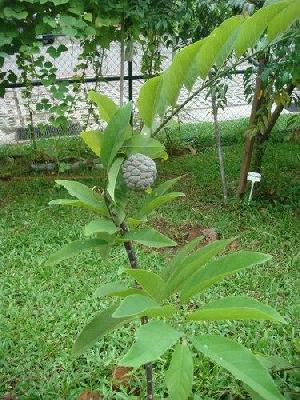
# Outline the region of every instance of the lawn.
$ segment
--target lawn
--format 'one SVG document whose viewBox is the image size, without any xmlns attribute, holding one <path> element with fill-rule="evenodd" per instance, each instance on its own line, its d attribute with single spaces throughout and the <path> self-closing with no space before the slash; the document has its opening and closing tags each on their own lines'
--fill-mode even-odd
<svg viewBox="0 0 300 400">
<path fill-rule="evenodd" d="M 105 400 L 134 398 L 137 388 L 144 385 L 143 371 L 138 371 L 130 378 L 129 387 L 113 391 L 112 371 L 118 359 L 132 343 L 133 333 L 130 328 L 109 335 L 79 359 L 72 359 L 71 347 L 75 337 L 90 318 L 107 305 L 106 301 L 96 299 L 94 293 L 98 286 L 119 276 L 128 263 L 123 249 L 115 248 L 110 259 L 102 261 L 98 253 L 88 252 L 54 267 L 45 266 L 46 258 L 62 245 L 80 237 L 82 228 L 91 217 L 88 211 L 50 207 L 46 204 L 53 198 L 67 197 L 63 189 L 54 184 L 55 174 L 31 175 L 20 167 L 20 176 L 0 182 L 0 250 L 1 298 L 0 396 L 11 392 L 19 399 L 74 400 L 86 389 L 102 392 Z M 152 224 L 180 242 L 184 241 L 193 230 L 207 228 L 215 230 L 220 238 L 237 237 L 234 247 L 270 253 L 273 257 L 271 262 L 238 274 L 207 291 L 198 299 L 200 305 L 208 300 L 226 295 L 245 294 L 263 301 L 277 309 L 288 320 L 286 325 L 257 322 L 195 323 L 189 327 L 191 333 L 216 333 L 233 336 L 247 347 L 258 353 L 286 358 L 294 366 L 296 359 L 297 319 L 299 315 L 297 287 L 297 256 L 299 241 L 299 225 L 298 214 L 300 183 L 296 173 L 299 168 L 299 146 L 293 143 L 274 142 L 269 145 L 263 167 L 264 179 L 260 187 L 260 197 L 249 205 L 236 201 L 233 193 L 237 183 L 242 146 L 237 142 L 225 146 L 226 172 L 231 199 L 228 205 L 223 205 L 217 165 L 213 147 L 199 146 L 197 155 L 185 154 L 160 163 L 159 174 L 161 179 L 187 174 L 177 188 L 186 193 L 186 197 L 163 207 L 152 216 Z M 227 373 L 198 354 L 196 361 L 194 379 L 194 399 L 247 399 L 244 388 Z M 171 252 L 150 252 L 146 248 L 138 247 L 139 265 L 155 270 L 163 268 Z M 155 366 L 156 399 L 166 398 L 162 370 L 169 359 L 168 353 Z M 282 372 L 273 374 L 282 391 L 298 391 L 295 376 Z M 82 170 L 76 173 L 78 179 L 91 186 L 101 186 L 101 171 Z M 132 194 L 132 208 L 138 203 L 138 195 Z"/>
</svg>

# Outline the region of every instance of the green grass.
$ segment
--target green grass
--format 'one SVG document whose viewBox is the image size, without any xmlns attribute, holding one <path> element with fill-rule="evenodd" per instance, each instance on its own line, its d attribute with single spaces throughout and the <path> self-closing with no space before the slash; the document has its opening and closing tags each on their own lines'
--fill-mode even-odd
<svg viewBox="0 0 300 400">
<path fill-rule="evenodd" d="M 87 388 L 103 393 L 105 400 L 128 399 L 125 395 L 113 393 L 110 372 L 133 341 L 132 327 L 110 334 L 79 359 L 71 359 L 71 347 L 74 339 L 85 324 L 96 312 L 107 305 L 106 301 L 97 301 L 94 294 L 98 286 L 118 277 L 128 262 L 122 248 L 115 248 L 110 259 L 103 262 L 97 253 L 88 252 L 54 267 L 44 265 L 47 257 L 65 243 L 79 238 L 82 228 L 91 218 L 90 212 L 74 209 L 47 207 L 48 200 L 66 196 L 64 190 L 56 186 L 52 177 L 36 175 L 30 179 L 26 177 L 0 183 L 0 262 L 1 300 L 0 317 L 1 332 L 0 351 L 0 396 L 8 392 L 16 394 L 18 398 L 32 400 L 74 399 Z M 293 364 L 296 359 L 294 342 L 297 336 L 297 302 L 296 267 L 299 238 L 298 212 L 300 183 L 296 176 L 299 168 L 298 145 L 270 143 L 263 168 L 264 180 L 260 187 L 260 200 L 253 201 L 250 206 L 238 203 L 234 197 L 242 147 L 238 144 L 225 147 L 226 171 L 231 199 L 227 206 L 223 205 L 217 165 L 214 150 L 210 148 L 203 149 L 197 156 L 186 155 L 173 158 L 159 165 L 160 179 L 187 174 L 177 188 L 187 193 L 185 198 L 165 206 L 153 216 L 153 224 L 165 227 L 164 231 L 171 235 L 188 233 L 189 223 L 215 229 L 223 238 L 238 237 L 237 247 L 270 253 L 274 259 L 267 264 L 238 274 L 207 291 L 198 299 L 199 304 L 224 295 L 246 294 L 272 305 L 287 319 L 288 324 L 282 326 L 265 322 L 233 322 L 192 324 L 187 332 L 231 334 L 241 343 L 257 352 L 285 357 Z M 194 399 L 229 399 L 230 392 L 237 399 L 247 399 L 242 386 L 228 374 L 195 353 L 195 370 Z M 151 252 L 143 248 L 137 248 L 140 265 L 154 270 L 163 268 L 169 253 Z M 167 365 L 169 354 L 155 364 L 156 399 L 163 399 L 165 392 L 162 369 Z M 296 380 L 283 373 L 275 376 L 282 390 L 295 390 Z M 90 186 L 101 185 L 101 176 L 93 171 L 82 181 Z M 136 371 L 130 383 L 132 390 L 145 384 L 142 371 Z M 131 204 L 138 204 L 137 194 L 133 194 Z"/>
</svg>

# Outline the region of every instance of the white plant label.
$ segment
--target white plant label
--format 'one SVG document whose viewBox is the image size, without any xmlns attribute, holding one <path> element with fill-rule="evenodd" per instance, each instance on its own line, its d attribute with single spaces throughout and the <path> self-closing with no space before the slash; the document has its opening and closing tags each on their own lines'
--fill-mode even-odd
<svg viewBox="0 0 300 400">
<path fill-rule="evenodd" d="M 257 172 L 248 172 L 247 180 L 250 181 L 251 181 L 251 188 L 248 200 L 248 204 L 249 204 L 252 198 L 253 193 L 253 189 L 255 182 L 260 182 L 261 180 L 261 174 Z"/>
</svg>

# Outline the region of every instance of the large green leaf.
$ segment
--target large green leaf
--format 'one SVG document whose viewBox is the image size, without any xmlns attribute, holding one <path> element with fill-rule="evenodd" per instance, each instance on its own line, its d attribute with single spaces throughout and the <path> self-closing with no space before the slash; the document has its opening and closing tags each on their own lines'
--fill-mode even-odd
<svg viewBox="0 0 300 400">
<path fill-rule="evenodd" d="M 81 332 L 74 344 L 73 349 L 73 355 L 78 356 L 94 345 L 100 339 L 109 332 L 121 326 L 130 321 L 130 318 L 113 318 L 112 314 L 118 306 L 114 305 L 106 310 L 98 314 L 92 321 L 87 324 Z"/>
<path fill-rule="evenodd" d="M 182 287 L 181 298 L 184 302 L 194 295 L 200 292 L 204 289 L 218 282 L 227 276 L 246 268 L 263 263 L 271 259 L 271 256 L 261 253 L 245 251 L 242 251 L 234 253 L 219 258 L 209 263 L 203 268 L 191 276 Z"/>
<path fill-rule="evenodd" d="M 137 103 L 139 111 L 140 116 L 144 122 L 147 127 L 152 128 L 154 118 L 157 113 L 158 104 L 158 100 L 161 95 L 162 80 L 162 76 L 158 76 L 153 78 L 152 78 L 145 82 L 142 86 L 139 93 L 139 97 Z"/>
<path fill-rule="evenodd" d="M 165 71 L 163 75 L 163 79 L 162 83 L 168 104 L 175 105 L 181 89 L 185 84 L 190 90 L 193 85 L 199 73 L 199 66 L 196 57 L 204 41 L 199 41 L 186 47 L 179 51 L 175 56 L 169 68 Z"/>
<path fill-rule="evenodd" d="M 84 228 L 84 233 L 87 237 L 96 233 L 107 233 L 110 235 L 112 235 L 118 231 L 118 229 L 114 223 L 110 220 L 105 218 L 101 218 L 94 220 L 87 224 Z"/>
<path fill-rule="evenodd" d="M 141 219 L 148 215 L 156 209 L 164 204 L 165 204 L 179 197 L 184 197 L 185 195 L 184 193 L 180 192 L 172 192 L 159 196 L 149 196 L 142 205 L 141 209 L 139 210 L 136 217 Z"/>
<path fill-rule="evenodd" d="M 108 172 L 108 182 L 107 191 L 109 194 L 112 200 L 115 201 L 115 191 L 117 179 L 121 166 L 124 160 L 124 158 L 122 157 L 118 157 L 113 163 L 111 167 Z"/>
<path fill-rule="evenodd" d="M 161 321 L 154 321 L 154 320 L 138 328 L 136 335 L 136 341 L 125 356 L 119 361 L 119 365 L 137 368 L 144 364 L 155 360 L 161 356 L 178 341 L 182 334 L 170 326 Z"/>
<path fill-rule="evenodd" d="M 132 104 L 133 103 L 129 102 L 118 110 L 115 113 L 108 124 L 108 125 L 104 131 L 103 136 L 101 154 L 101 159 L 105 167 L 109 168 L 114 160 L 118 152 L 122 146 L 124 142 L 132 110 Z"/>
<path fill-rule="evenodd" d="M 240 27 L 244 20 L 244 17 L 239 15 L 240 16 L 234 16 L 226 20 L 218 27 L 208 36 L 199 50 L 197 57 L 199 57 L 199 68 L 201 77 L 205 78 L 213 65 L 213 64 L 217 64 L 217 66 L 221 66 L 232 50 L 233 45 L 236 38 L 239 32 Z"/>
<path fill-rule="evenodd" d="M 113 283 L 104 284 L 100 286 L 97 290 L 95 294 L 96 296 L 101 298 L 104 297 L 126 297 L 133 294 L 143 294 L 143 290 L 136 288 L 129 288 L 128 286 L 121 282 L 111 282 Z"/>
<path fill-rule="evenodd" d="M 187 316 L 187 320 L 267 320 L 285 323 L 285 321 L 276 310 L 267 305 L 263 304 L 256 300 L 251 298 L 239 296 L 227 297 L 213 302 L 192 313 Z"/>
<path fill-rule="evenodd" d="M 265 400 L 284 400 L 268 372 L 252 353 L 241 345 L 229 339 L 215 335 L 205 335 L 194 338 L 193 343 L 197 350 L 202 353 L 220 366 L 226 369 L 234 375 L 238 379 L 242 381 L 257 393 Z"/>
<path fill-rule="evenodd" d="M 171 400 L 187 400 L 192 392 L 193 374 L 193 360 L 191 352 L 187 344 L 182 343 L 178 343 L 175 347 L 169 367 L 165 374 L 166 383 L 168 388 L 169 398 Z"/>
<path fill-rule="evenodd" d="M 188 279 L 192 282 L 196 282 L 196 279 L 194 279 L 194 275 L 208 263 L 211 259 L 222 251 L 232 240 L 232 239 L 228 240 L 220 240 L 213 242 L 198 250 L 193 253 L 185 258 L 183 262 L 178 262 L 174 265 L 168 280 L 167 281 L 166 290 L 168 294 L 170 294 L 177 290 L 179 290 L 185 286 Z"/>
<path fill-rule="evenodd" d="M 264 32 L 268 26 L 268 22 L 280 12 L 286 5 L 282 3 L 277 3 L 266 7 L 262 8 L 256 12 L 250 17 L 246 19 L 240 29 L 239 34 L 234 44 L 234 46 L 237 56 L 239 57 L 249 48 L 253 47 Z"/>
<path fill-rule="evenodd" d="M 92 101 L 97 105 L 100 117 L 101 118 L 107 122 L 109 122 L 112 118 L 118 109 L 119 107 L 107 96 L 95 91 L 92 90 L 88 92 L 88 98 Z"/>
<path fill-rule="evenodd" d="M 175 242 L 166 236 L 151 228 L 144 228 L 136 230 L 126 233 L 122 238 L 123 241 L 133 241 L 145 245 L 145 246 L 159 248 L 176 246 L 176 242 Z"/>
<path fill-rule="evenodd" d="M 169 280 L 174 273 L 184 262 L 188 257 L 195 249 L 198 244 L 203 240 L 203 236 L 200 236 L 188 242 L 182 249 L 178 250 L 176 254 L 162 271 L 162 276 L 165 280 Z"/>
<path fill-rule="evenodd" d="M 269 40 L 270 41 L 274 40 L 278 34 L 285 32 L 289 26 L 295 22 L 295 21 L 300 19 L 300 1 L 293 1 L 284 9 L 272 19 L 269 23 L 267 32 Z"/>
<path fill-rule="evenodd" d="M 68 191 L 71 196 L 76 197 L 80 201 L 88 206 L 98 210 L 98 212 L 104 215 L 108 215 L 108 213 L 103 199 L 96 193 L 85 185 L 81 183 L 76 181 L 64 180 L 56 180 L 56 183 L 63 186 Z"/>
<path fill-rule="evenodd" d="M 87 240 L 78 240 L 70 243 L 60 249 L 49 257 L 47 261 L 47 265 L 54 265 L 62 261 L 79 254 L 83 251 L 89 250 L 95 248 L 100 248 L 107 245 L 106 241 L 99 239 L 89 239 Z"/>
<path fill-rule="evenodd" d="M 165 298 L 165 283 L 160 276 L 151 271 L 140 269 L 126 269 L 125 271 L 137 281 L 150 296 L 154 299 L 159 302 Z"/>
<path fill-rule="evenodd" d="M 140 315 L 147 316 L 147 310 L 150 310 L 161 307 L 158 303 L 151 298 L 146 295 L 136 294 L 127 296 L 125 299 L 124 298 L 118 307 L 112 315 L 113 317 L 118 318 L 138 316 Z"/>
<path fill-rule="evenodd" d="M 98 156 L 100 156 L 102 144 L 103 137 L 103 133 L 99 131 L 82 131 L 80 135 L 88 147 Z"/>
<path fill-rule="evenodd" d="M 165 159 L 167 158 L 167 154 L 165 150 L 165 146 L 157 140 L 153 138 L 144 135 L 138 134 L 133 136 L 124 143 L 123 148 L 128 156 L 132 154 L 139 153 L 143 154 L 153 159 L 157 158 L 161 158 Z"/>
</svg>

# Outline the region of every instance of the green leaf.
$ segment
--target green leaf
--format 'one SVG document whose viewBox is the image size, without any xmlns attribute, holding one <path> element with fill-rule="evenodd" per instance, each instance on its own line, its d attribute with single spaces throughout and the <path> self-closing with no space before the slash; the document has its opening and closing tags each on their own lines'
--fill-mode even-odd
<svg viewBox="0 0 300 400">
<path fill-rule="evenodd" d="M 101 211 L 100 214 L 101 214 L 105 213 L 105 209 L 93 207 L 84 203 L 79 200 L 67 199 L 55 199 L 57 200 L 53 200 L 48 203 L 50 205 L 58 205 L 69 206 L 73 207 L 84 208 L 92 210 L 95 212 L 99 212 L 99 210 Z"/>
<path fill-rule="evenodd" d="M 122 157 L 118 157 L 113 163 L 111 167 L 108 172 L 108 182 L 107 191 L 113 201 L 115 201 L 115 191 L 117 179 L 121 166 L 124 160 L 124 158 Z"/>
<path fill-rule="evenodd" d="M 106 168 L 109 168 L 114 160 L 115 157 L 122 146 L 124 142 L 127 129 L 131 115 L 132 107 L 132 103 L 130 102 L 116 111 L 116 112 L 113 116 L 105 130 L 104 129 L 103 137 L 101 153 L 101 158 L 103 163 Z"/>
<path fill-rule="evenodd" d="M 184 197 L 185 195 L 184 193 L 180 192 L 172 192 L 161 196 L 152 197 L 154 196 L 149 196 L 142 205 L 141 209 L 138 211 L 137 215 L 137 219 L 142 219 L 149 214 L 159 207 L 179 197 Z"/>
<path fill-rule="evenodd" d="M 116 318 L 112 318 L 112 313 L 114 312 L 118 305 L 114 305 L 106 310 L 100 313 L 90 322 L 86 325 L 78 337 L 73 346 L 73 353 L 75 356 L 79 356 L 96 343 L 105 335 L 109 332 L 121 326 L 130 321 L 130 318 L 122 318 L 118 319 Z"/>
<path fill-rule="evenodd" d="M 97 290 L 95 294 L 96 296 L 101 298 L 104 297 L 114 296 L 119 297 L 126 297 L 133 294 L 141 294 L 143 293 L 141 289 L 135 288 L 128 288 L 128 286 L 121 282 L 113 282 L 111 283 L 105 284 L 100 286 Z"/>
<path fill-rule="evenodd" d="M 161 321 L 154 321 L 154 320 L 138 328 L 136 335 L 136 341 L 125 356 L 119 361 L 119 365 L 137 368 L 144 364 L 155 360 L 162 356 L 167 350 L 173 346 L 182 335 L 183 334 Z"/>
<path fill-rule="evenodd" d="M 107 96 L 97 92 L 90 90 L 88 93 L 88 98 L 97 105 L 99 113 L 101 119 L 106 120 L 104 121 L 109 122 L 115 114 L 119 108 L 116 103 L 115 103 Z"/>
<path fill-rule="evenodd" d="M 246 268 L 263 263 L 271 259 L 271 256 L 261 253 L 246 251 L 242 251 L 234 253 L 218 258 L 218 259 L 207 264 L 204 268 L 200 270 L 187 280 L 181 291 L 181 298 L 184 302 L 194 295 L 200 292 L 204 289 L 218 282 L 227 276 Z"/>
<path fill-rule="evenodd" d="M 251 298 L 239 296 L 227 297 L 213 302 L 192 313 L 187 316 L 188 320 L 246 320 L 267 320 L 285 323 L 285 321 L 276 310 L 267 305 L 263 304 L 256 300 Z"/>
<path fill-rule="evenodd" d="M 267 32 L 268 36 L 270 42 L 276 38 L 278 34 L 284 33 L 288 28 L 293 23 L 300 18 L 300 1 L 295 1 L 290 4 L 271 20 L 268 24 L 268 28 Z"/>
<path fill-rule="evenodd" d="M 7 18 L 13 18 L 19 20 L 24 20 L 28 16 L 28 12 L 25 10 L 20 8 L 14 9 L 16 8 L 4 7 L 3 11 L 3 15 Z"/>
<path fill-rule="evenodd" d="M 107 243 L 107 242 L 103 240 L 99 239 L 90 239 L 88 240 L 80 240 L 72 242 L 63 247 L 55 253 L 50 256 L 47 261 L 47 265 L 54 265 L 61 262 L 62 261 L 79 254 L 83 251 L 89 250 L 93 248 L 101 247 L 108 244 Z"/>
<path fill-rule="evenodd" d="M 244 20 L 243 16 L 237 15 L 239 16 L 234 16 L 226 20 L 211 33 L 205 40 L 203 44 L 199 50 L 197 57 L 199 58 L 199 68 L 201 77 L 205 78 L 212 67 L 215 63 L 218 66 L 222 65 L 232 50 L 234 42 L 238 34 L 240 27 Z"/>
<path fill-rule="evenodd" d="M 104 215 L 108 215 L 105 204 L 102 198 L 96 193 L 85 185 L 81 183 L 76 181 L 64 180 L 56 180 L 55 182 L 59 185 L 63 186 L 68 192 L 71 196 L 75 197 L 83 203 L 90 207 L 96 209 Z"/>
<path fill-rule="evenodd" d="M 199 243 L 203 240 L 203 236 L 200 236 L 196 238 L 187 243 L 182 249 L 178 250 L 176 254 L 171 260 L 167 266 L 163 269 L 162 274 L 162 275 L 165 280 L 169 280 L 171 276 L 177 268 L 183 264 L 185 260 L 194 250 Z"/>
<path fill-rule="evenodd" d="M 151 129 L 153 124 L 155 115 L 157 114 L 158 100 L 160 96 L 162 80 L 162 76 L 159 76 L 152 78 L 145 82 L 140 89 L 139 96 L 137 104 L 139 110 L 139 114 L 141 118 L 144 122 L 146 126 L 147 126 Z"/>
<path fill-rule="evenodd" d="M 107 233 L 110 235 L 112 235 L 118 231 L 118 229 L 114 223 L 110 220 L 109 219 L 101 218 L 102 219 L 97 219 L 92 221 L 85 226 L 84 231 L 84 233 L 87 237 L 96 233 Z"/>
<path fill-rule="evenodd" d="M 159 302 L 165 298 L 165 283 L 160 276 L 151 271 L 140 269 L 126 269 L 125 272 L 134 278 L 152 298 Z"/>
<path fill-rule="evenodd" d="M 153 193 L 155 196 L 159 196 L 163 195 L 167 192 L 178 182 L 182 179 L 182 176 L 180 176 L 163 182 L 154 188 Z"/>
<path fill-rule="evenodd" d="M 100 156 L 102 144 L 103 137 L 103 133 L 99 131 L 82 131 L 80 135 L 88 147 L 98 156 Z"/>
<path fill-rule="evenodd" d="M 192 341 L 197 350 L 202 353 L 217 364 L 232 373 L 235 377 L 243 382 L 266 400 L 284 400 L 268 372 L 260 363 L 252 353 L 241 345 L 229 339 L 215 335 L 205 335 L 197 337 Z"/>
<path fill-rule="evenodd" d="M 239 34 L 235 42 L 234 47 L 238 57 L 239 57 L 249 48 L 253 47 L 266 29 L 269 21 L 286 6 L 281 3 L 277 3 L 266 7 L 262 8 L 256 12 L 250 17 L 247 18 L 243 24 L 240 29 Z"/>
<path fill-rule="evenodd" d="M 124 144 L 123 148 L 128 156 L 132 154 L 139 153 L 143 154 L 153 159 L 157 158 L 161 158 L 166 159 L 167 155 L 164 145 L 157 140 L 147 136 L 139 134 L 133 136 L 128 140 Z"/>
<path fill-rule="evenodd" d="M 193 374 L 193 361 L 192 354 L 187 344 L 178 343 L 175 347 L 169 367 L 165 374 L 165 377 L 169 395 L 169 400 L 187 400 L 192 392 Z"/>
<path fill-rule="evenodd" d="M 137 242 L 146 246 L 151 247 L 159 248 L 176 246 L 176 242 L 175 242 L 166 236 L 151 228 L 144 228 L 142 229 L 136 230 L 126 233 L 122 238 L 123 241 L 132 241 Z"/>
<path fill-rule="evenodd" d="M 147 315 L 147 310 L 149 310 L 160 307 L 158 303 L 151 298 L 145 295 L 138 294 L 134 294 L 128 296 L 121 302 L 119 306 L 112 315 L 115 318 L 131 317 L 140 315 L 145 316 Z"/>
<path fill-rule="evenodd" d="M 209 261 L 223 250 L 232 240 L 220 240 L 213 242 L 198 250 L 193 253 L 189 256 L 184 259 L 183 262 L 178 262 L 174 264 L 171 272 L 169 277 L 167 281 L 166 290 L 168 294 L 185 287 L 187 280 L 191 281 L 192 283 L 195 281 L 194 277 L 196 273 L 204 267 Z"/>
<path fill-rule="evenodd" d="M 168 103 L 174 106 L 175 105 L 181 89 L 185 85 L 190 91 L 199 73 L 199 68 L 197 59 L 197 55 L 199 52 L 199 50 L 203 44 L 203 41 L 197 41 L 197 42 L 188 46 L 179 51 L 175 56 L 169 68 L 164 72 L 163 77 L 163 86 L 164 90 L 163 93 L 165 93 Z"/>
</svg>

